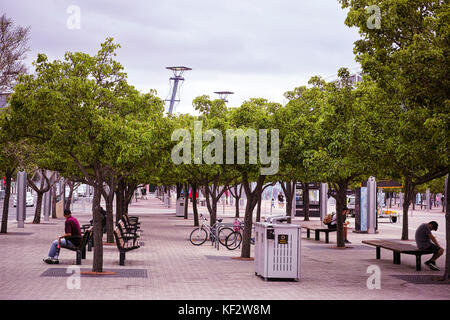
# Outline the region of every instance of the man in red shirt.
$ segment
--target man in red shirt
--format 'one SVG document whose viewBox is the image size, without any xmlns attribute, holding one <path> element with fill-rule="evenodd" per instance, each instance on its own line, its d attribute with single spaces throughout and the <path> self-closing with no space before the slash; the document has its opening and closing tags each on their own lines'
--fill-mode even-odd
<svg viewBox="0 0 450 320">
<path fill-rule="evenodd" d="M 65 225 L 65 233 L 56 240 L 52 242 L 48 256 L 49 257 L 43 260 L 43 261 L 49 264 L 58 264 L 59 262 L 58 258 L 61 247 L 75 247 L 79 245 L 81 241 L 81 229 L 79 224 L 76 218 L 72 217 L 71 212 L 68 208 L 64 212 L 64 217 L 66 218 Z M 66 239 L 70 237 L 70 240 Z"/>
</svg>

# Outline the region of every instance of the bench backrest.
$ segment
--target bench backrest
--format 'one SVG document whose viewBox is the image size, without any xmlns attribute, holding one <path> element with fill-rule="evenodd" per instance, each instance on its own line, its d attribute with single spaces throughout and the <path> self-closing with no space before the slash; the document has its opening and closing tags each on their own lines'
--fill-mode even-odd
<svg viewBox="0 0 450 320">
<path fill-rule="evenodd" d="M 126 224 L 130 224 L 130 222 L 129 218 L 127 214 L 123 214 L 122 217 L 122 219 L 118 221 L 124 220 L 122 221 Z"/>
<path fill-rule="evenodd" d="M 93 226 L 91 226 L 85 231 L 80 244 L 79 248 L 84 248 L 87 244 L 89 240 L 92 235 L 93 230 Z"/>
<path fill-rule="evenodd" d="M 123 220 L 119 220 L 117 224 L 117 228 L 118 227 L 120 232 L 122 235 L 126 233 L 127 233 L 125 222 Z"/>
<path fill-rule="evenodd" d="M 124 248 L 123 232 L 120 229 L 118 225 L 114 228 L 114 234 L 116 242 L 116 244 L 119 250 Z"/>
</svg>

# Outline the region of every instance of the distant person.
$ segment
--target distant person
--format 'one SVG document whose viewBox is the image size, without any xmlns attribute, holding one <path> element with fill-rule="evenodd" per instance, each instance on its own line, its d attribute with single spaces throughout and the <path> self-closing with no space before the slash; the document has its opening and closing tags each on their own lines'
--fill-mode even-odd
<svg viewBox="0 0 450 320">
<path fill-rule="evenodd" d="M 49 264 L 59 264 L 59 253 L 61 247 L 70 247 L 79 246 L 81 242 L 81 231 L 79 223 L 76 218 L 72 217 L 70 209 L 64 209 L 65 225 L 65 233 L 56 240 L 53 241 L 48 254 L 48 258 L 44 259 L 43 261 Z M 66 239 L 70 237 L 70 240 Z"/>
<path fill-rule="evenodd" d="M 436 265 L 436 260 L 443 254 L 444 250 L 439 244 L 436 239 L 430 231 L 437 231 L 438 227 L 438 223 L 435 221 L 431 221 L 428 223 L 424 223 L 419 226 L 416 231 L 415 236 L 416 243 L 419 250 L 434 253 L 430 260 L 426 261 L 424 264 L 428 266 L 432 270 L 439 271 L 439 269 Z"/>
<path fill-rule="evenodd" d="M 106 226 L 107 214 L 106 210 L 102 207 L 100 207 L 100 212 L 102 216 L 102 229 L 103 233 L 106 233 Z M 91 219 L 90 222 L 91 226 L 93 226 L 93 219 Z"/>
<path fill-rule="evenodd" d="M 349 222 L 345 220 L 350 211 L 348 208 L 349 207 L 344 207 L 342 213 L 343 217 L 344 231 L 344 242 L 350 244 L 348 243 L 352 243 L 347 239 L 347 231 Z M 338 229 L 337 228 L 337 217 L 336 213 L 333 213 L 332 218 L 330 223 L 326 223 L 329 229 L 334 230 Z"/>
<path fill-rule="evenodd" d="M 281 194 L 279 194 L 278 197 L 279 206 L 282 208 L 283 206 L 284 208 L 284 196 Z"/>
</svg>

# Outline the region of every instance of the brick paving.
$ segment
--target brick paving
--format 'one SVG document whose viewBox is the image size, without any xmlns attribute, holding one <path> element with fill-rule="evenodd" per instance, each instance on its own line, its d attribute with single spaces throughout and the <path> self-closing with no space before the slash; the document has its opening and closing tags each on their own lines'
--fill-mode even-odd
<svg viewBox="0 0 450 320">
<path fill-rule="evenodd" d="M 424 265 L 421 272 L 415 272 L 415 256 L 402 255 L 402 265 L 393 265 L 392 252 L 381 250 L 381 260 L 375 260 L 375 249 L 361 244 L 362 240 L 379 238 L 400 239 L 401 224 L 379 223 L 379 234 L 371 235 L 348 232 L 352 247 L 344 250 L 335 249 L 336 233 L 330 233 L 330 244 L 325 244 L 322 234 L 321 241 L 306 238 L 306 232 L 302 233 L 301 281 L 265 281 L 254 274 L 254 262 L 231 259 L 240 255 L 240 250 L 228 251 L 224 246 L 217 250 L 208 243 L 198 247 L 191 245 L 188 240 L 189 234 L 193 228 L 192 215 L 188 221 L 176 216 L 174 208 L 167 209 L 156 197 L 146 200 L 140 200 L 130 206 L 130 215 L 139 215 L 143 231 L 140 238 L 146 244 L 139 249 L 127 253 L 125 266 L 119 266 L 119 254 L 116 246 L 104 246 L 104 271 L 135 269 L 139 272 L 146 271 L 147 277 L 127 277 L 81 276 L 79 289 L 70 289 L 67 283 L 71 280 L 70 274 L 50 277 L 42 275 L 52 268 L 70 268 L 75 264 L 75 252 L 61 249 L 60 265 L 47 265 L 41 261 L 47 254 L 51 241 L 63 232 L 64 219 L 52 219 L 39 225 L 26 223 L 24 229 L 18 229 L 12 221 L 9 226 L 9 234 L 0 236 L 0 299 L 112 299 L 116 300 L 161 299 L 173 300 L 198 299 L 228 300 L 243 299 L 279 300 L 326 299 L 450 299 L 450 286 L 428 278 L 441 276 L 442 272 L 432 272 Z M 410 218 L 410 239 L 414 239 L 414 230 L 420 223 L 432 220 L 438 221 L 440 228 L 435 234 L 441 245 L 445 245 L 445 216 L 437 209 L 430 212 L 414 212 Z M 368 290 L 366 283 L 368 278 L 367 267 L 377 265 L 381 271 L 381 289 Z M 235 209 L 228 206 L 224 212 L 220 206 L 217 214 L 231 221 Z M 92 219 L 88 213 L 73 211 L 82 225 Z M 82 261 L 82 271 L 92 268 L 92 252 L 87 252 L 87 259 Z M 442 256 L 437 262 L 438 268 L 444 269 L 444 260 Z M 201 208 L 205 214 L 207 209 Z"/>
</svg>

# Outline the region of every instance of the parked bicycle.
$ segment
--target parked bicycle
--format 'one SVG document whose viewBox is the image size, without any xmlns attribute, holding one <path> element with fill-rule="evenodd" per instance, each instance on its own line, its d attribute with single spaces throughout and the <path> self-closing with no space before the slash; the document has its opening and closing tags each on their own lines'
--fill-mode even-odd
<svg viewBox="0 0 450 320">
<path fill-rule="evenodd" d="M 225 246 L 230 250 L 235 250 L 235 249 L 240 247 L 243 237 L 243 224 L 237 219 L 236 218 L 233 224 L 233 232 L 228 235 L 225 240 Z M 251 244 L 255 244 L 255 239 L 251 237 L 250 242 Z M 251 228 L 254 229 L 254 226 Z"/>
<path fill-rule="evenodd" d="M 207 219 L 201 214 L 200 217 L 202 220 L 201 226 L 193 230 L 190 235 L 190 242 L 194 245 L 199 246 L 206 242 L 209 238 L 213 246 L 217 242 L 225 246 L 225 240 L 229 234 L 233 233 L 233 229 L 229 227 L 225 227 L 221 226 L 222 219 L 217 219 L 217 222 L 212 226 L 210 226 Z"/>
</svg>

